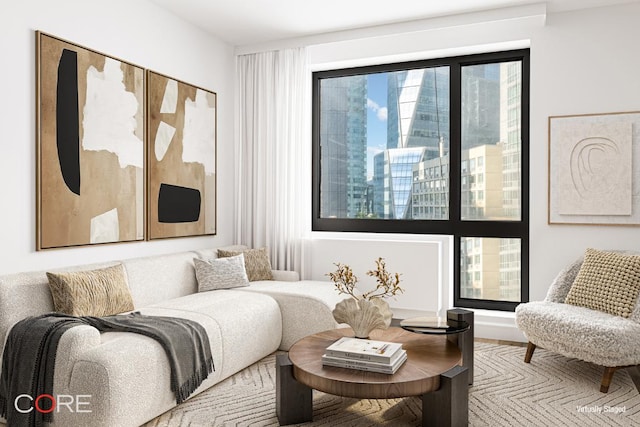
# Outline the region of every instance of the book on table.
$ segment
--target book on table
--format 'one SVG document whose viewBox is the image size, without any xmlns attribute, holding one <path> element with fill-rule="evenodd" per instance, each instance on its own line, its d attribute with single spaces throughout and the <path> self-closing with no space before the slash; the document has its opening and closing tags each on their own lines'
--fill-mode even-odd
<svg viewBox="0 0 640 427">
<path fill-rule="evenodd" d="M 389 364 L 394 355 L 402 350 L 402 344 L 396 343 L 373 340 L 348 337 L 342 337 L 328 347 L 325 354 L 328 356 L 346 359 L 359 360 Z"/>
<path fill-rule="evenodd" d="M 323 365 L 337 367 L 353 369 L 388 374 L 394 374 L 407 359 L 406 353 L 405 349 L 401 349 L 395 353 L 392 359 L 388 362 L 375 362 L 359 359 L 353 359 L 340 357 L 330 356 L 326 354 L 322 356 Z"/>
<path fill-rule="evenodd" d="M 395 373 L 398 369 L 407 359 L 406 352 L 399 343 L 343 337 L 327 347 L 326 351 L 322 358 L 323 365 L 328 366 L 338 367 L 389 374 Z"/>
</svg>

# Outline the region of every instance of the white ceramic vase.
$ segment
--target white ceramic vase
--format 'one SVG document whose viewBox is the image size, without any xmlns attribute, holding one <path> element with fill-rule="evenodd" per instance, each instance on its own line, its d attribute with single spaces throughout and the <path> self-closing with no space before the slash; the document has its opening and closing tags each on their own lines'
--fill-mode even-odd
<svg viewBox="0 0 640 427">
<path fill-rule="evenodd" d="M 375 329 L 387 329 L 390 324 L 392 316 L 388 303 L 380 298 L 374 298 L 371 300 L 361 299 L 357 300 L 350 298 L 337 303 L 333 313 L 334 319 L 339 323 L 346 323 L 353 329 L 356 338 L 368 338 L 371 331 Z"/>
</svg>

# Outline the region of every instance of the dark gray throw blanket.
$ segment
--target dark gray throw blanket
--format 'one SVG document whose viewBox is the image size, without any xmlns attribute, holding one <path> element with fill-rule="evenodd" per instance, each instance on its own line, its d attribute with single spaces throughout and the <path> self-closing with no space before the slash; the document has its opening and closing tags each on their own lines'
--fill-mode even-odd
<svg viewBox="0 0 640 427">
<path fill-rule="evenodd" d="M 102 332 L 129 332 L 141 334 L 154 339 L 162 346 L 168 358 L 171 369 L 171 391 L 175 394 L 178 405 L 187 399 L 215 368 L 206 331 L 200 324 L 187 319 L 159 316 L 146 316 L 136 312 L 131 314 L 102 317 L 77 317 L 54 313 L 23 319 L 11 329 L 4 349 L 0 377 L 0 415 L 5 418 L 11 427 L 40 426 L 44 422 L 51 422 L 52 414 L 34 410 L 23 414 L 15 409 L 14 401 L 20 394 L 29 394 L 33 399 L 42 394 L 52 395 L 55 361 L 58 342 L 65 331 L 74 326 L 81 325 L 90 325 Z M 45 411 L 51 408 L 51 399 L 41 399 L 38 406 Z"/>
</svg>

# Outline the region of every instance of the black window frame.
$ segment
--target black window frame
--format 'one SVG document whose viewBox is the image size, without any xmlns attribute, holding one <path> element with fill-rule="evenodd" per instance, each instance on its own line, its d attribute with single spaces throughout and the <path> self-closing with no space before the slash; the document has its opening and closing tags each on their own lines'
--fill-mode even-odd
<svg viewBox="0 0 640 427">
<path fill-rule="evenodd" d="M 472 308 L 506 311 L 514 311 L 516 306 L 529 300 L 529 253 L 530 143 L 529 137 L 530 119 L 530 50 L 523 49 L 405 62 L 312 72 L 312 230 L 331 232 L 356 232 L 447 235 L 453 237 L 454 306 Z M 322 79 L 435 67 L 448 66 L 450 71 L 450 119 L 449 176 L 449 220 L 413 220 L 355 218 L 320 218 L 321 157 L 320 136 L 320 83 Z M 461 70 L 464 66 L 487 64 L 522 60 L 521 113 L 521 193 L 520 220 L 497 221 L 493 220 L 464 220 L 460 219 L 461 203 Z M 520 302 L 465 298 L 460 296 L 460 239 L 464 237 L 501 238 L 518 238 L 521 243 L 520 281 L 521 282 Z"/>
</svg>

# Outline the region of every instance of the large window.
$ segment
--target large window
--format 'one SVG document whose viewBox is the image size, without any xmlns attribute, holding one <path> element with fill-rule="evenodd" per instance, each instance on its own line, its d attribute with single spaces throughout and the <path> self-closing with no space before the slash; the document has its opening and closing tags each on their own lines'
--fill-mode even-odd
<svg viewBox="0 0 640 427">
<path fill-rule="evenodd" d="M 529 50 L 503 52 L 317 72 L 313 76 L 313 230 L 439 234 L 452 235 L 454 240 L 455 306 L 513 310 L 518 303 L 528 300 L 529 172 Z"/>
</svg>

